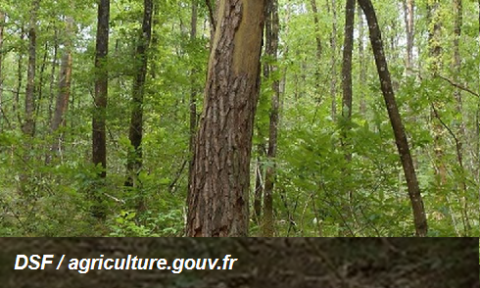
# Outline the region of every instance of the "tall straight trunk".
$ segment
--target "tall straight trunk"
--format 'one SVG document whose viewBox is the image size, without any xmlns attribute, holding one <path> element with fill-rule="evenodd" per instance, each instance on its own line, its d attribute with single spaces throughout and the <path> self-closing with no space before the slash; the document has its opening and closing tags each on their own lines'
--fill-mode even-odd
<svg viewBox="0 0 480 288">
<path fill-rule="evenodd" d="M 267 64 L 268 74 L 267 76 L 273 79 L 272 86 L 273 93 L 272 95 L 270 115 L 269 138 L 268 145 L 267 158 L 270 165 L 267 166 L 265 176 L 264 206 L 263 221 L 263 237 L 274 237 L 273 206 L 273 191 L 275 180 L 275 160 L 277 148 L 278 125 L 279 117 L 279 106 L 280 88 L 278 76 L 276 74 L 278 71 L 278 66 L 276 62 L 278 51 L 279 31 L 278 0 L 270 0 L 268 4 L 268 10 L 266 22 L 266 54 L 269 55 L 274 62 L 273 64 Z"/>
<path fill-rule="evenodd" d="M 414 28 L 414 7 L 415 3 L 414 0 L 403 0 L 404 14 L 404 18 L 406 29 L 407 48 L 406 66 L 407 75 L 410 75 L 412 71 L 413 51 L 414 35 L 415 37 Z"/>
<path fill-rule="evenodd" d="M 107 65 L 109 30 L 110 0 L 99 0 L 98 5 L 98 17 L 96 41 L 95 74 L 95 104 L 92 122 L 92 160 L 94 165 L 101 165 L 101 171 L 98 175 L 102 178 L 106 178 L 106 114 L 108 90 L 108 70 Z"/>
<path fill-rule="evenodd" d="M 316 53 L 317 63 L 315 73 L 315 97 L 319 97 L 320 99 L 320 95 L 321 78 L 320 80 L 321 72 L 321 67 L 320 62 L 323 48 L 322 45 L 321 33 L 320 28 L 318 10 L 316 0 L 310 0 L 311 7 L 313 15 L 315 33 L 316 47 Z"/>
<path fill-rule="evenodd" d="M 104 184 L 104 180 L 107 174 L 106 170 L 107 166 L 106 152 L 106 115 L 108 92 L 108 58 L 109 36 L 110 0 L 98 0 L 98 10 L 96 42 L 95 69 L 95 80 L 94 105 L 92 121 L 92 163 L 99 169 L 98 176 L 100 179 L 99 186 L 95 185 L 91 188 L 90 197 L 93 202 L 91 209 L 91 213 L 93 217 L 100 221 L 106 220 L 106 209 L 101 192 L 101 188 Z"/>
<path fill-rule="evenodd" d="M 53 119 L 53 101 L 55 97 L 54 93 L 55 79 L 55 73 L 56 73 L 59 43 L 58 38 L 58 28 L 54 27 L 55 32 L 54 33 L 54 39 L 55 37 L 54 46 L 54 50 L 52 62 L 51 67 L 50 81 L 49 88 L 49 93 L 48 112 L 48 123 L 52 123 Z"/>
<path fill-rule="evenodd" d="M 17 121 L 20 126 L 22 122 L 22 121 L 19 110 L 21 109 L 19 108 L 20 102 L 20 95 L 23 83 L 23 57 L 24 53 L 19 53 L 18 57 L 17 68 L 17 85 L 14 98 L 12 110 L 13 114 L 16 115 Z M 23 26 L 22 26 L 20 34 L 20 40 L 22 40 L 23 42 L 25 32 Z M 15 130 L 16 126 L 14 123 L 13 127 Z"/>
<path fill-rule="evenodd" d="M 349 178 L 350 174 L 350 164 L 352 157 L 350 140 L 348 139 L 348 135 L 351 125 L 353 95 L 352 88 L 352 60 L 354 36 L 355 0 L 347 0 L 346 4 L 345 19 L 345 29 L 343 53 L 342 72 L 342 88 L 343 92 L 342 107 L 342 117 L 345 122 L 342 133 L 342 146 L 344 150 L 344 155 L 348 166 L 345 171 L 345 177 Z M 345 197 L 342 204 L 343 207 L 344 219 L 349 219 L 351 213 L 352 191 L 347 188 Z"/>
<path fill-rule="evenodd" d="M 28 62 L 27 81 L 25 101 L 25 120 L 22 126 L 23 133 L 33 138 L 35 131 L 35 121 L 34 117 L 35 107 L 35 82 L 36 60 L 36 46 L 37 14 L 39 7 L 40 0 L 33 0 L 31 9 L 30 14 L 30 20 L 28 36 L 29 40 L 28 56 L 29 54 Z"/>
<path fill-rule="evenodd" d="M 366 102 L 364 90 L 364 86 L 367 81 L 367 68 L 368 63 L 365 59 L 364 33 L 364 23 L 363 14 L 361 9 L 358 5 L 357 13 L 359 26 L 358 31 L 359 29 L 359 37 L 358 41 L 359 49 L 360 74 L 359 76 L 360 84 L 359 94 L 360 104 L 359 110 L 361 115 L 365 117 L 366 111 Z"/>
<path fill-rule="evenodd" d="M 220 0 L 217 10 L 217 23 L 209 62 L 205 94 L 204 107 L 197 135 L 191 176 L 191 184 L 188 199 L 188 212 L 186 230 L 187 236 L 244 236 L 248 234 L 249 215 L 248 198 L 250 179 L 250 162 L 254 117 L 256 109 L 260 84 L 260 60 L 264 12 L 266 0 Z"/>
<path fill-rule="evenodd" d="M 441 120 L 438 114 L 433 110 L 436 108 L 441 108 L 444 104 L 437 100 L 433 99 L 431 102 L 432 107 L 430 112 L 432 121 L 432 129 L 434 144 L 435 162 L 434 160 L 436 181 L 440 193 L 442 193 L 442 187 L 447 184 L 447 171 L 443 148 L 445 132 L 441 124 Z M 440 5 L 439 0 L 434 0 L 427 5 L 429 22 L 428 41 L 429 54 L 431 62 L 431 76 L 436 77 L 441 70 L 442 63 L 441 59 L 442 47 L 440 44 L 441 39 Z"/>
<path fill-rule="evenodd" d="M 2 132 L 3 128 L 3 123 L 4 121 L 2 119 L 4 115 L 3 114 L 3 62 L 3 44 L 4 34 L 5 18 L 5 14 L 4 12 L 0 10 L 0 132 Z"/>
<path fill-rule="evenodd" d="M 128 178 L 126 182 L 127 186 L 140 187 L 141 185 L 138 179 L 138 175 L 142 167 L 143 159 L 142 153 L 143 123 L 143 107 L 148 60 L 148 49 L 151 40 L 153 4 L 153 0 L 144 0 L 144 10 L 142 28 L 141 34 L 137 43 L 136 51 L 135 55 L 136 75 L 133 85 L 132 102 L 132 110 L 130 127 L 129 132 L 129 140 L 134 150 L 129 155 L 127 163 Z M 137 204 L 137 208 L 142 212 L 145 208 L 143 197 L 139 197 Z"/>
<path fill-rule="evenodd" d="M 331 116 L 334 121 L 336 120 L 337 108 L 336 100 L 337 86 L 337 71 L 336 67 L 337 53 L 337 15 L 336 0 L 331 0 L 331 5 L 332 5 L 331 10 L 333 18 L 332 25 L 332 31 L 330 36 L 330 40 L 332 52 L 331 61 L 331 72 L 330 93 L 332 98 L 331 103 Z M 329 0 L 327 0 L 327 5 L 328 3 Z"/>
<path fill-rule="evenodd" d="M 190 119 L 189 133 L 190 131 L 189 140 L 189 151 L 190 155 L 189 166 L 189 175 L 191 174 L 193 166 L 192 167 L 193 162 L 192 159 L 194 151 L 195 143 L 195 135 L 197 127 L 197 99 L 198 89 L 196 83 L 196 78 L 198 77 L 198 73 L 196 67 L 192 67 L 190 71 L 190 99 L 189 103 L 190 113 Z M 192 0 L 191 23 L 190 36 L 190 40 L 193 44 L 197 36 L 198 9 L 197 0 Z M 190 183 L 191 177 L 188 180 L 188 188 L 192 184 Z"/>
<path fill-rule="evenodd" d="M 71 85 L 72 65 L 73 61 L 72 56 L 72 39 L 74 32 L 74 21 L 71 16 L 67 16 L 65 22 L 65 35 L 66 39 L 64 43 L 64 50 L 62 55 L 59 76 L 58 91 L 53 119 L 51 123 L 51 130 L 52 134 L 55 134 L 59 128 L 65 126 L 65 117 L 68 107 Z M 50 149 L 50 152 L 47 157 L 46 162 L 48 165 L 52 159 L 52 157 L 60 152 L 62 137 L 59 133 L 59 135 L 54 135 L 54 139 Z"/>
<path fill-rule="evenodd" d="M 413 212 L 416 235 L 423 237 L 427 236 L 428 227 L 422 197 L 416 175 L 407 139 L 396 102 L 391 79 L 386 60 L 381 33 L 374 8 L 370 0 L 358 0 L 358 2 L 364 12 L 368 22 L 369 27 L 371 44 L 374 55 L 382 91 L 393 130 L 397 147 L 399 152 L 408 188 L 409 196 Z"/>
<path fill-rule="evenodd" d="M 28 49 L 28 57 L 27 80 L 25 100 L 25 119 L 22 125 L 22 132 L 29 138 L 33 138 L 35 131 L 35 93 L 36 59 L 36 48 L 37 16 L 40 0 L 33 0 L 31 3 L 30 17 L 28 37 L 29 42 Z M 28 180 L 28 175 L 25 171 L 21 171 L 19 178 L 20 178 L 18 189 L 19 194 L 25 194 L 27 191 L 26 187 Z M 32 140 L 27 140 L 24 147 L 25 151 L 29 151 L 32 147 Z M 23 162 L 27 163 L 31 160 L 28 152 L 23 155 Z"/>
<path fill-rule="evenodd" d="M 460 118 L 459 124 L 457 128 L 457 137 L 454 138 L 456 146 L 457 159 L 461 173 L 461 179 L 460 183 L 463 194 L 462 198 L 464 214 L 465 234 L 468 235 L 470 228 L 471 230 L 468 212 L 469 208 L 468 201 L 466 198 L 467 188 L 467 183 L 465 177 L 465 170 L 463 160 L 463 145 L 465 137 L 465 124 L 463 118 L 463 111 L 462 94 L 461 90 L 457 88 L 454 93 L 454 97 L 456 101 L 456 110 Z M 460 78 L 461 68 L 460 41 L 462 32 L 463 14 L 463 7 L 462 0 L 454 0 L 455 21 L 454 22 L 454 32 L 455 36 L 454 41 L 454 59 L 452 67 L 452 71 L 454 71 L 454 81 L 459 84 Z"/>
</svg>

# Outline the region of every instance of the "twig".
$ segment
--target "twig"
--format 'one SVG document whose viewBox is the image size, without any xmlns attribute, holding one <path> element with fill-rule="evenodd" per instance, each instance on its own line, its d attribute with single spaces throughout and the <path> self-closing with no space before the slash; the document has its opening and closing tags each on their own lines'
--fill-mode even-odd
<svg viewBox="0 0 480 288">
<path fill-rule="evenodd" d="M 459 89 L 469 93 L 475 96 L 480 98 L 480 94 L 473 91 L 467 87 L 465 87 L 447 78 L 440 75 L 438 75 L 439 78 L 444 80 L 448 82 L 453 86 Z"/>
</svg>

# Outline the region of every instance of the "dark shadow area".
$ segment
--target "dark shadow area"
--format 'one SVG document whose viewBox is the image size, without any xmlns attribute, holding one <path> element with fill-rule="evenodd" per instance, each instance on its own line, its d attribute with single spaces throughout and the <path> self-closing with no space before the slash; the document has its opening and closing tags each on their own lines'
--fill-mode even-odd
<svg viewBox="0 0 480 288">
<path fill-rule="evenodd" d="M 477 238 L 358 238 L 354 239 L 334 238 L 262 239 L 258 238 L 238 239 L 139 238 L 108 238 L 98 239 L 86 238 L 28 239 L 2 238 L 0 242 L 0 271 L 1 287 L 56 288 L 132 288 L 137 287 L 156 288 L 336 288 L 479 288 L 479 244 Z M 223 258 L 227 253 L 238 259 L 232 271 L 185 271 L 180 274 L 157 270 L 145 271 L 115 271 L 93 270 L 86 274 L 68 270 L 68 258 L 98 258 L 101 254 L 113 258 L 125 257 L 130 254 L 145 258 Z M 57 259 L 43 271 L 14 270 L 16 254 L 54 254 L 58 257 L 66 253 L 66 259 L 60 270 L 55 270 Z"/>
</svg>

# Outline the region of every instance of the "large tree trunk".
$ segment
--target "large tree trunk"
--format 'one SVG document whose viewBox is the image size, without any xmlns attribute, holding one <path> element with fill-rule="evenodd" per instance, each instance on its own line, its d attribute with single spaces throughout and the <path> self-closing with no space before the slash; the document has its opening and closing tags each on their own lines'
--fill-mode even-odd
<svg viewBox="0 0 480 288">
<path fill-rule="evenodd" d="M 266 0 L 220 0 L 217 12 L 217 22 L 209 64 L 203 111 L 197 136 L 188 199 L 188 214 L 186 232 L 188 236 L 245 236 L 248 232 L 249 217 L 248 200 L 250 177 L 250 161 L 254 118 L 258 97 L 260 82 L 259 73 L 264 11 Z"/>
<path fill-rule="evenodd" d="M 127 167 L 128 178 L 125 184 L 131 187 L 140 187 L 142 183 L 137 179 L 143 164 L 142 153 L 143 123 L 143 107 L 148 60 L 147 52 L 151 39 L 153 4 L 153 0 L 144 0 L 144 10 L 141 34 L 139 38 L 135 56 L 136 76 L 133 84 L 131 121 L 129 131 L 129 138 L 133 150 L 128 154 Z M 145 203 L 142 195 L 141 194 L 137 202 L 137 207 L 139 211 L 145 211 Z"/>
<path fill-rule="evenodd" d="M 266 169 L 265 180 L 263 224 L 263 237 L 274 237 L 273 206 L 273 191 L 275 180 L 275 161 L 277 146 L 277 140 L 279 116 L 279 105 L 280 89 L 278 77 L 276 74 L 278 70 L 278 67 L 276 63 L 278 50 L 279 32 L 278 0 L 269 0 L 267 17 L 266 22 L 266 54 L 269 55 L 274 62 L 274 64 L 266 64 L 268 73 L 267 77 L 271 77 L 273 81 L 272 86 L 273 93 L 272 97 L 270 115 L 269 137 L 268 146 L 267 157 L 269 164 Z"/>
<path fill-rule="evenodd" d="M 351 150 L 351 146 L 348 133 L 350 129 L 351 125 L 353 95 L 352 88 L 352 60 L 354 36 L 355 0 L 347 0 L 346 4 L 345 21 L 345 29 L 343 53 L 342 74 L 342 87 L 343 91 L 342 108 L 342 116 L 345 123 L 342 130 L 342 146 L 344 150 L 344 155 L 348 166 L 346 167 L 345 172 L 347 179 L 350 179 L 350 164 L 352 157 Z M 352 201 L 352 193 L 351 189 L 346 189 L 342 205 L 342 208 L 344 215 L 343 219 L 347 221 L 351 218 L 352 213 L 352 209 L 351 205 Z"/>
<path fill-rule="evenodd" d="M 36 60 L 36 31 L 37 13 L 39 8 L 39 4 L 40 0 L 33 0 L 32 5 L 30 17 L 29 31 L 28 35 L 29 41 L 29 46 L 28 53 L 29 57 L 28 60 L 27 83 L 25 101 L 25 120 L 22 126 L 23 133 L 33 138 L 35 131 L 35 121 L 34 117 L 35 107 L 35 82 Z"/>
<path fill-rule="evenodd" d="M 93 146 L 92 158 L 94 166 L 101 165 L 101 171 L 99 176 L 102 178 L 106 178 L 106 113 L 108 89 L 108 74 L 107 63 L 109 31 L 110 0 L 99 0 L 98 9 L 98 19 L 96 41 L 95 74 L 95 105 L 93 114 L 92 129 L 92 148 Z"/>
<path fill-rule="evenodd" d="M 369 25 L 370 37 L 372 48 L 374 55 L 382 91 L 393 130 L 396 142 L 404 172 L 408 188 L 409 195 L 413 211 L 414 221 L 417 236 L 427 237 L 428 227 L 423 202 L 414 167 L 407 139 L 396 102 L 390 75 L 386 61 L 381 34 L 374 8 L 370 0 L 357 0 L 365 14 Z"/>
<path fill-rule="evenodd" d="M 61 60 L 61 65 L 59 74 L 59 83 L 58 85 L 59 89 L 56 101 L 55 110 L 51 124 L 51 129 L 52 133 L 56 133 L 59 128 L 65 126 L 65 117 L 68 107 L 70 95 L 72 68 L 72 42 L 71 37 L 73 37 L 74 31 L 74 21 L 72 17 L 68 15 L 65 22 L 65 38 L 66 36 L 65 46 Z M 50 151 L 47 157 L 46 164 L 50 163 L 52 157 L 60 152 L 62 138 L 62 135 L 55 135 Z"/>
</svg>

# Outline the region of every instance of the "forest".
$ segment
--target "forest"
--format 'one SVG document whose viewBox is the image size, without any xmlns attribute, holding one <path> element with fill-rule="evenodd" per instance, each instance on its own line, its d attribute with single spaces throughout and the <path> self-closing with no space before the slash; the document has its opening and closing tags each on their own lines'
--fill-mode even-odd
<svg viewBox="0 0 480 288">
<path fill-rule="evenodd" d="M 127 236 L 164 237 L 171 236 L 390 237 L 480 237 L 480 51 L 480 0 L 95 0 L 0 0 L 0 236 Z"/>
</svg>

